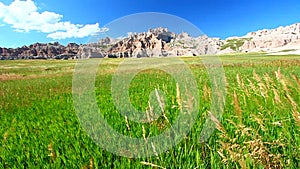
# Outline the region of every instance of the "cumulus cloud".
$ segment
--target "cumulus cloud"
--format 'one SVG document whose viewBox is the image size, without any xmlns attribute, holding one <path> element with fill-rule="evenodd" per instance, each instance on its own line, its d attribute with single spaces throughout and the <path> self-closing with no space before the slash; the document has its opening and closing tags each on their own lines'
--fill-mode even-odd
<svg viewBox="0 0 300 169">
<path fill-rule="evenodd" d="M 99 32 L 107 31 L 107 28 L 100 28 L 98 23 L 94 24 L 80 25 L 82 24 L 74 24 L 70 22 L 62 22 L 63 15 L 58 14 L 53 12 L 46 11 L 42 12 L 38 12 L 38 8 L 32 0 L 21 1 L 19 0 L 15 0 L 9 5 L 5 5 L 0 2 L 0 19 L 5 23 L 11 25 L 12 28 L 14 28 L 14 31 L 20 32 L 24 32 L 35 31 L 46 33 L 48 38 L 56 39 L 77 38 L 81 38 L 89 36 L 95 34 Z"/>
</svg>

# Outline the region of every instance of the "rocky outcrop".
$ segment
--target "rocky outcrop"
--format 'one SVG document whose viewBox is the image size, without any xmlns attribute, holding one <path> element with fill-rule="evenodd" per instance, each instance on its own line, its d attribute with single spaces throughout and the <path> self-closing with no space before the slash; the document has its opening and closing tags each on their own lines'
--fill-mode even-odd
<svg viewBox="0 0 300 169">
<path fill-rule="evenodd" d="M 173 37 L 166 35 L 168 34 L 156 34 L 150 31 L 146 33 L 134 34 L 133 34 L 126 38 L 120 41 L 111 47 L 108 51 L 108 57 L 133 57 L 138 58 L 140 57 L 167 56 L 166 51 L 170 49 L 169 48 L 166 41 L 170 41 Z"/>
<path fill-rule="evenodd" d="M 273 29 L 265 29 L 254 32 L 251 32 L 246 35 L 242 37 L 240 37 L 230 38 L 226 39 L 225 44 L 229 44 L 228 46 L 232 48 L 232 49 L 235 47 L 231 47 L 235 45 L 241 45 L 234 51 L 243 52 L 261 52 L 259 51 L 269 52 L 283 50 L 289 50 L 300 49 L 300 23 L 296 23 L 296 24 L 291 25 L 283 27 L 283 26 Z M 231 46 L 230 45 L 230 41 L 231 43 L 233 39 L 238 40 L 242 43 L 238 44 L 231 44 Z"/>
<path fill-rule="evenodd" d="M 108 57 L 113 58 L 132 57 L 136 58 L 143 57 L 157 57 L 180 56 L 195 56 L 209 54 L 222 54 L 238 52 L 254 52 L 263 51 L 267 52 L 294 51 L 300 51 L 300 23 L 299 23 L 288 26 L 268 30 L 266 29 L 248 33 L 247 35 L 240 37 L 232 37 L 222 40 L 219 38 L 211 38 L 205 35 L 197 37 L 193 37 L 186 33 L 185 32 L 177 34 L 168 30 L 167 28 L 160 28 L 150 29 L 146 32 L 140 33 L 131 33 L 126 37 L 116 39 L 108 37 L 99 40 L 93 43 L 79 45 L 75 43 L 69 43 L 66 47 L 57 42 L 44 44 L 38 43 L 13 49 L 11 48 L 0 48 L 0 59 L 59 59 L 82 58 L 99 58 Z"/>
<path fill-rule="evenodd" d="M 204 54 L 214 54 L 221 44 L 219 39 L 210 38 L 206 36 L 192 37 L 186 33 L 176 34 L 170 31 L 166 28 L 154 28 L 156 29 L 151 29 L 147 32 L 139 33 L 133 33 L 122 39 L 115 39 L 107 37 L 96 42 L 82 45 L 79 45 L 75 43 L 70 43 L 66 46 L 61 45 L 57 42 L 44 44 L 40 43 L 36 43 L 29 46 L 23 46 L 23 47 L 14 49 L 0 48 L 0 56 L 4 59 L 46 59 L 53 58 L 58 59 L 81 58 L 99 58 L 108 57 L 112 58 L 131 57 L 137 58 L 142 57 L 156 57 L 179 56 L 194 56 Z"/>
<path fill-rule="evenodd" d="M 46 43 L 48 44 L 37 43 L 27 46 L 25 46 L 13 49 L 11 48 L 1 48 L 0 46 L 0 58 L 1 60 L 5 60 L 10 59 L 10 60 L 19 59 L 66 59 L 83 58 L 104 57 L 102 49 L 101 48 L 100 49 L 98 44 L 79 45 L 75 43 L 70 43 L 66 46 L 61 45 L 57 42 L 53 43 Z"/>
<path fill-rule="evenodd" d="M 46 43 L 48 44 L 37 43 L 27 46 L 25 46 L 13 49 L 11 48 L 0 48 L 0 53 L 1 59 L 45 59 L 54 58 L 58 59 L 69 58 L 74 58 L 76 55 L 78 51 L 78 45 L 74 43 L 71 43 L 66 46 L 61 45 L 57 42 L 53 43 Z"/>
<path fill-rule="evenodd" d="M 113 45 L 107 53 L 108 57 L 118 58 L 119 57 L 133 57 L 137 58 L 142 57 L 156 57 L 179 56 L 193 56 L 205 54 L 215 54 L 220 47 L 221 43 L 219 39 L 215 39 L 204 36 L 196 37 L 192 37 L 186 33 L 176 34 L 172 32 L 165 28 L 158 28 L 154 29 L 151 29 L 147 32 L 137 34 L 137 33 L 132 34 L 128 37 L 120 41 Z"/>
<path fill-rule="evenodd" d="M 104 48 L 99 47 L 99 44 L 95 43 L 91 44 L 85 45 L 80 45 L 78 48 L 78 53 L 77 51 L 76 57 L 80 59 L 93 58 L 101 58 L 105 57 L 106 53 L 103 49 Z"/>
</svg>

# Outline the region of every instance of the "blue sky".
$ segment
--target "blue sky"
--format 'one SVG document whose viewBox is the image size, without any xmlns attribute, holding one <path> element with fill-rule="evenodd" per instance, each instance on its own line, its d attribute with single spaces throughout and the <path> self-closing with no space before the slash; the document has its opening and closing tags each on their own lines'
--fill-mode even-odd
<svg viewBox="0 0 300 169">
<path fill-rule="evenodd" d="M 105 31 L 104 26 L 121 17 L 136 13 L 147 12 L 161 12 L 177 16 L 187 20 L 196 26 L 206 34 L 212 37 L 220 37 L 223 39 L 230 36 L 241 36 L 248 32 L 266 28 L 274 28 L 283 25 L 283 26 L 295 23 L 300 21 L 300 0 L 251 0 L 253 1 L 245 0 L 46 0 L 2 0 L 0 3 L 0 47 L 16 47 L 24 45 L 28 45 L 37 42 L 52 42 L 57 41 L 63 44 L 71 42 L 82 43 L 88 42 L 92 34 L 99 31 Z"/>
</svg>

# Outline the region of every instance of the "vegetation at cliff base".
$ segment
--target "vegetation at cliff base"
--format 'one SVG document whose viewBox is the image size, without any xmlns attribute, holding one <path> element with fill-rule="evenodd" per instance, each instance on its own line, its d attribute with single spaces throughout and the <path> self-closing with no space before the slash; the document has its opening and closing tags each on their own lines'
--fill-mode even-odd
<svg viewBox="0 0 300 169">
<path fill-rule="evenodd" d="M 250 38 L 241 38 L 239 39 L 230 39 L 226 40 L 225 44 L 221 47 L 221 50 L 224 50 L 228 48 L 232 49 L 234 51 L 239 51 L 240 47 L 244 45 L 245 41 L 249 41 L 252 39 Z"/>
</svg>

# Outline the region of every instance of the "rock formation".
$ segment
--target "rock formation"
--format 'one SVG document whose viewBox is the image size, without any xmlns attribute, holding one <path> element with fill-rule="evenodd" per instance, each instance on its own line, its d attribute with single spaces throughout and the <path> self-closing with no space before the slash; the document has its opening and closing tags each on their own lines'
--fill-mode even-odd
<svg viewBox="0 0 300 169">
<path fill-rule="evenodd" d="M 237 51 L 242 52 L 259 52 L 261 51 L 268 52 L 284 50 L 299 50 L 300 48 L 300 23 L 296 23 L 296 24 L 291 25 L 283 27 L 283 26 L 273 29 L 265 29 L 254 32 L 251 32 L 246 35 L 242 37 L 238 37 L 230 38 L 226 39 L 225 44 L 229 44 L 233 39 L 242 41 L 238 47 Z"/>
<path fill-rule="evenodd" d="M 77 54 L 78 46 L 77 44 L 71 43 L 66 46 L 61 45 L 57 42 L 53 43 L 46 43 L 48 44 L 37 43 L 27 46 L 25 46 L 13 49 L 11 48 L 1 48 L 0 46 L 0 53 L 1 59 L 41 59 L 58 58 L 62 59 L 64 57 L 73 57 Z"/>
<path fill-rule="evenodd" d="M 146 32 L 140 33 L 132 33 L 125 37 L 120 39 L 116 39 L 108 37 L 101 39 L 96 42 L 87 44 L 79 45 L 75 43 L 69 43 L 66 47 L 57 42 L 44 44 L 40 43 L 36 43 L 28 46 L 24 46 L 13 49 L 11 48 L 0 48 L 0 59 L 59 59 L 82 58 L 98 58 L 109 57 L 113 58 L 130 57 L 138 58 L 141 57 L 157 57 L 180 56 L 194 56 L 208 54 L 222 54 L 238 52 L 256 52 L 263 51 L 268 52 L 294 50 L 300 51 L 300 22 L 292 25 L 268 30 L 266 29 L 248 33 L 247 35 L 240 37 L 232 37 L 222 40 L 219 38 L 211 38 L 205 35 L 197 37 L 193 37 L 184 32 L 179 34 L 170 31 L 166 28 L 158 28 L 150 29 Z"/>
<path fill-rule="evenodd" d="M 192 37 L 186 33 L 176 34 L 172 32 L 165 28 L 158 28 L 154 29 L 150 29 L 148 32 L 131 34 L 130 36 L 120 41 L 110 48 L 108 52 L 108 57 L 133 57 L 137 58 L 142 57 L 156 57 L 179 56 L 193 56 L 207 54 L 215 54 L 220 47 L 221 43 L 219 39 L 215 39 L 204 36 L 196 37 Z"/>
<path fill-rule="evenodd" d="M 126 38 L 118 42 L 109 49 L 108 53 L 108 57 L 133 57 L 137 58 L 142 57 L 165 56 L 169 55 L 165 52 L 169 50 L 169 46 L 167 44 L 173 37 L 172 38 L 172 33 L 167 30 L 162 28 L 155 29 L 157 30 L 152 29 L 145 33 L 133 34 Z"/>
<path fill-rule="evenodd" d="M 186 33 L 176 34 L 170 31 L 166 28 L 154 28 L 156 29 L 151 29 L 147 32 L 130 34 L 129 36 L 122 39 L 115 39 L 108 37 L 99 40 L 98 42 L 81 45 L 74 43 L 70 43 L 66 46 L 60 45 L 58 42 L 45 44 L 37 43 L 19 48 L 14 49 L 0 48 L 0 56 L 4 59 L 46 59 L 53 58 L 58 59 L 81 58 L 98 58 L 109 57 L 113 58 L 128 57 L 132 57 L 136 58 L 143 57 L 156 57 L 179 56 L 194 56 L 204 54 L 215 54 L 221 44 L 219 39 L 210 38 L 206 36 L 192 37 Z"/>
</svg>

